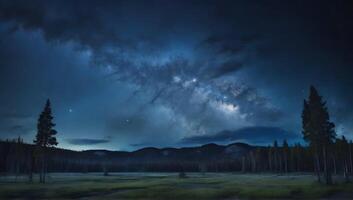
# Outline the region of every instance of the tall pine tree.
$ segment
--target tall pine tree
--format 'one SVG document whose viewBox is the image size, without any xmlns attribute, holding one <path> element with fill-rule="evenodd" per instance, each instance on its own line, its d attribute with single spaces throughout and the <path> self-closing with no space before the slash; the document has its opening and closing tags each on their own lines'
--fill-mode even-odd
<svg viewBox="0 0 353 200">
<path fill-rule="evenodd" d="M 36 138 L 34 142 L 37 146 L 39 151 L 41 163 L 40 166 L 40 181 L 41 183 L 45 183 L 45 177 L 47 164 L 46 163 L 46 152 L 48 147 L 56 146 L 58 143 L 55 136 L 58 132 L 54 129 L 55 125 L 53 122 L 53 118 L 51 109 L 50 100 L 48 99 L 47 101 L 44 109 L 40 115 L 38 120 L 37 129 L 37 133 Z"/>
<path fill-rule="evenodd" d="M 314 153 L 315 157 L 315 164 L 316 168 L 315 170 L 318 176 L 318 180 L 320 181 L 320 173 L 321 169 L 320 158 L 322 158 L 322 162 L 324 171 L 324 175 L 326 184 L 332 184 L 331 169 L 330 162 L 328 158 L 328 154 L 331 146 L 336 136 L 334 128 L 336 126 L 330 120 L 330 119 L 326 103 L 318 93 L 316 89 L 311 85 L 310 90 L 309 100 L 304 100 L 304 106 L 303 110 L 302 115 L 303 138 L 308 142 Z"/>
</svg>

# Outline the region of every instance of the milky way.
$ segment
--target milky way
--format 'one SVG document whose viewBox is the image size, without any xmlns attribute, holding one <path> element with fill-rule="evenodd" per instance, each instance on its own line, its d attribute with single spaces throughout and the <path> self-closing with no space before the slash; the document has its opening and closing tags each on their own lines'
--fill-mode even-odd
<svg viewBox="0 0 353 200">
<path fill-rule="evenodd" d="M 281 140 L 287 138 L 294 142 L 301 138 L 300 116 L 303 100 L 308 94 L 309 85 L 315 85 L 327 101 L 332 118 L 336 122 L 338 135 L 344 133 L 351 139 L 353 113 L 349 103 L 353 101 L 352 80 L 352 22 L 348 20 L 352 15 L 350 1 L 331 2 L 320 1 L 319 5 L 314 2 L 298 1 L 290 3 L 279 1 L 189 1 L 34 1 L 30 3 L 25 1 L 0 1 L 0 48 L 1 82 L 0 135 L 2 139 L 23 136 L 29 143 L 34 136 L 37 116 L 47 98 L 51 98 L 58 131 L 58 139 L 61 147 L 76 149 L 102 148 L 131 150 L 145 146 L 180 146 L 200 144 L 207 142 L 227 143 L 237 141 L 242 141 L 254 144 L 269 144 L 275 139 Z"/>
</svg>

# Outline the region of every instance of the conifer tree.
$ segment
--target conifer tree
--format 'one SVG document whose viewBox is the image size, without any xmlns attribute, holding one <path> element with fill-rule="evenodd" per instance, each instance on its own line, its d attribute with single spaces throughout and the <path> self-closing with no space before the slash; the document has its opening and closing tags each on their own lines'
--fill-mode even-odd
<svg viewBox="0 0 353 200">
<path fill-rule="evenodd" d="M 44 109 L 40 115 L 38 120 L 37 129 L 37 133 L 36 138 L 34 142 L 37 146 L 39 151 L 41 164 L 40 165 L 40 181 L 41 183 L 45 183 L 46 165 L 46 152 L 48 147 L 56 146 L 58 143 L 55 136 L 58 132 L 54 129 L 55 125 L 53 122 L 53 118 L 51 109 L 50 100 L 48 99 L 47 101 Z"/>
<path fill-rule="evenodd" d="M 310 90 L 309 100 L 304 100 L 304 106 L 303 110 L 302 115 L 303 138 L 308 142 L 314 153 L 316 162 L 316 171 L 318 175 L 318 179 L 320 182 L 320 171 L 321 167 L 320 162 L 320 156 L 322 159 L 323 167 L 324 171 L 324 175 L 326 184 L 331 184 L 332 182 L 330 160 L 329 162 L 328 156 L 331 146 L 336 136 L 334 128 L 336 126 L 330 120 L 330 119 L 326 103 L 318 93 L 316 89 L 311 85 Z"/>
</svg>

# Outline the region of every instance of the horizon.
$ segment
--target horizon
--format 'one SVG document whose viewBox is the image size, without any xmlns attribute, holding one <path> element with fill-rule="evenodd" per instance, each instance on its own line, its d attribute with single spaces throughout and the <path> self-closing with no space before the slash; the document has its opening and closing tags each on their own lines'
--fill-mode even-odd
<svg viewBox="0 0 353 200">
<path fill-rule="evenodd" d="M 202 138 L 207 140 L 195 142 L 191 141 L 195 139 L 197 140 L 199 136 L 195 137 L 184 138 L 182 139 L 192 140 L 189 142 L 184 142 L 186 143 L 181 142 L 173 145 L 168 145 L 164 146 L 162 145 L 158 146 L 148 145 L 133 145 L 132 144 L 133 148 L 127 149 L 107 148 L 104 147 L 100 148 L 93 148 L 92 145 L 86 145 L 88 146 L 82 145 L 76 149 L 77 145 L 69 146 L 64 146 L 59 145 L 53 148 L 77 151 L 99 150 L 116 151 L 120 151 L 131 152 L 146 148 L 155 148 L 159 149 L 172 148 L 180 149 L 178 148 L 199 147 L 206 145 L 215 144 L 221 146 L 226 146 L 238 143 L 245 144 L 252 146 L 260 146 L 265 147 L 273 145 L 274 141 L 278 141 L 281 147 L 283 141 L 286 140 L 288 144 L 292 146 L 296 144 L 300 144 L 306 147 L 307 143 L 301 138 L 296 135 L 286 135 L 291 137 L 287 138 L 285 134 L 276 136 L 280 138 L 275 138 L 271 141 L 260 142 L 258 141 L 253 142 L 246 140 L 242 139 L 238 139 L 232 140 L 231 137 L 224 141 L 217 141 L 217 139 L 209 138 Z M 12 138 L 0 138 L 0 141 L 7 142 L 15 142 L 19 139 L 23 140 L 23 138 L 19 135 Z M 35 145 L 34 141 L 26 141 L 24 140 L 24 144 Z M 77 141 L 86 140 L 86 139 L 77 138 Z M 267 133 L 265 132 L 259 131 L 260 134 Z M 250 132 L 245 132 L 246 135 Z M 84 142 L 89 143 L 89 140 Z M 233 136 L 238 137 L 237 134 Z M 290 138 L 294 136 L 296 138 Z M 242 130 L 249 128 L 247 127 Z M 228 131 L 223 131 L 226 132 Z M 59 142 L 60 145 L 60 141 Z"/>
<path fill-rule="evenodd" d="M 49 148 L 66 150 L 79 152 L 90 151 L 99 151 L 120 152 L 134 152 L 139 151 L 145 149 L 152 148 L 160 150 L 169 149 L 175 149 L 194 148 L 198 148 L 209 145 L 214 145 L 221 146 L 225 147 L 233 145 L 239 145 L 237 144 L 244 145 L 248 145 L 252 147 L 268 147 L 272 145 L 257 145 L 251 144 L 244 142 L 233 142 L 224 144 L 220 144 L 215 142 L 210 142 L 212 143 L 197 144 L 193 144 L 182 146 L 171 146 L 159 147 L 149 146 L 141 147 L 136 149 L 128 150 L 107 149 L 80 149 L 76 150 L 76 149 L 63 148 L 59 146 L 54 146 Z M 17 140 L 15 139 L 7 139 L 5 140 L 0 140 L 0 142 L 11 142 L 9 143 L 15 142 L 16 144 Z M 303 147 L 309 146 L 307 144 L 297 143 L 289 143 L 289 146 L 294 146 L 295 144 L 299 144 Z M 37 144 L 24 142 L 20 144 L 29 145 L 35 145 Z M 280 143 L 284 141 L 275 141 L 279 142 L 279 147 L 280 147 L 284 144 Z"/>
</svg>

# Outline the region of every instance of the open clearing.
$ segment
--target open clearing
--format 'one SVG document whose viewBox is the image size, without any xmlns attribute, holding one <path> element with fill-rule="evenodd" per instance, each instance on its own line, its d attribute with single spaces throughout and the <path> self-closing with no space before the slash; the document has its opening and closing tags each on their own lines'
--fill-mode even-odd
<svg viewBox="0 0 353 200">
<path fill-rule="evenodd" d="M 79 174 L 81 173 L 51 173 L 47 183 L 43 185 L 36 182 L 31 184 L 26 182 L 25 177 L 18 177 L 15 182 L 15 177 L 4 176 L 0 178 L 0 199 L 169 199 L 245 199 L 274 199 L 272 198 L 285 199 L 353 199 L 353 183 L 348 184 L 338 183 L 332 186 L 327 186 L 319 184 L 315 182 L 315 177 L 311 175 L 300 175 L 294 174 L 288 175 L 262 174 L 256 174 L 210 173 L 203 175 L 199 173 L 187 173 L 188 178 L 179 179 L 177 173 L 113 173 L 108 176 L 103 176 L 99 173 Z"/>
</svg>

